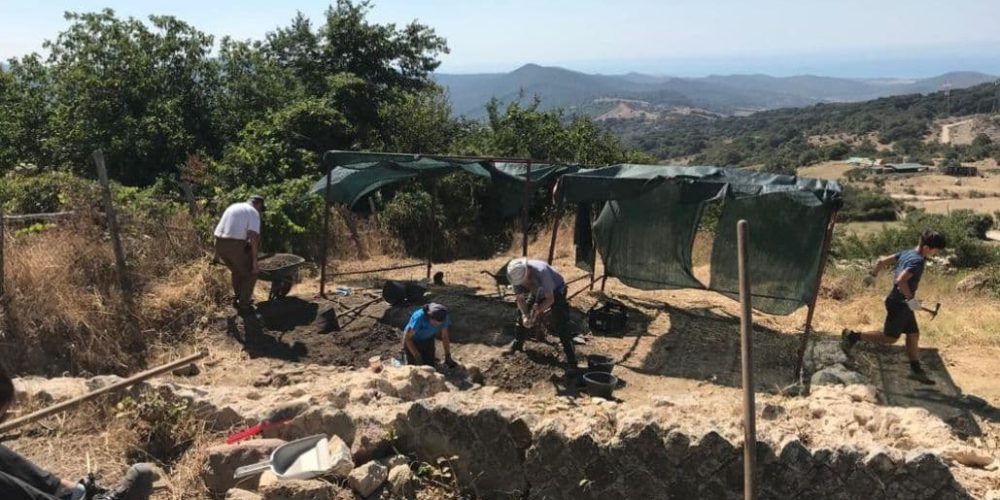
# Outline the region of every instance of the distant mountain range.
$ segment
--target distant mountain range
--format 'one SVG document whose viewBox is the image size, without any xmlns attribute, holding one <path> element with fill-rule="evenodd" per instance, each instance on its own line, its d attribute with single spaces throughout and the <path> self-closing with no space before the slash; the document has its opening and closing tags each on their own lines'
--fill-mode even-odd
<svg viewBox="0 0 1000 500">
<path fill-rule="evenodd" d="M 541 96 L 543 109 L 563 108 L 568 111 L 586 114 L 599 119 L 616 118 L 656 119 L 665 113 L 733 115 L 778 108 L 806 106 L 823 102 L 854 102 L 894 95 L 936 92 L 948 88 L 958 89 L 996 80 L 997 76 L 974 72 L 953 72 L 930 78 L 918 79 L 883 78 L 875 79 L 851 79 L 808 75 L 785 77 L 761 75 L 715 75 L 699 78 L 684 78 L 631 73 L 620 75 L 587 74 L 560 68 L 528 64 L 508 73 L 478 74 L 436 74 L 432 77 L 447 89 L 454 114 L 473 118 L 485 117 L 485 105 L 493 96 L 506 103 L 517 100 L 530 101 L 536 95 Z"/>
</svg>

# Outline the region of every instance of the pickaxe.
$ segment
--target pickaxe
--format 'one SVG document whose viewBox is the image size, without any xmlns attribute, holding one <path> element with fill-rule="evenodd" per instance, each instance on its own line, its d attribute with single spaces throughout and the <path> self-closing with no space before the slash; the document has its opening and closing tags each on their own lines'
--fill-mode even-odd
<svg viewBox="0 0 1000 500">
<path fill-rule="evenodd" d="M 938 315 L 940 308 L 941 304 L 940 303 L 936 303 L 934 308 L 932 309 L 921 305 L 920 309 L 930 314 L 932 320 Z"/>
</svg>

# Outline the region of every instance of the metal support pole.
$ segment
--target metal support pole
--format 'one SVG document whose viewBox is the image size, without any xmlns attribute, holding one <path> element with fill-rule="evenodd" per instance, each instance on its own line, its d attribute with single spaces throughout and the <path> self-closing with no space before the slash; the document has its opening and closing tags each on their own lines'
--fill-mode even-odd
<svg viewBox="0 0 1000 500">
<path fill-rule="evenodd" d="M 744 423 L 744 499 L 751 500 L 755 499 L 755 468 L 756 446 L 755 409 L 754 384 L 753 380 L 752 327 L 751 289 L 747 258 L 748 234 L 748 224 L 746 220 L 740 220 L 737 225 L 738 231 L 738 259 L 739 285 L 741 308 L 741 356 L 743 391 Z"/>
<path fill-rule="evenodd" d="M 605 275 L 602 277 L 601 282 L 601 286 L 600 290 L 603 294 L 605 291 L 605 289 L 608 276 L 605 271 Z"/>
<path fill-rule="evenodd" d="M 326 175 L 325 189 L 323 194 L 324 200 L 324 208 L 323 237 L 321 242 L 320 271 L 320 288 L 319 295 L 326 299 L 325 288 L 327 275 L 329 228 L 330 208 L 329 192 L 331 185 L 331 179 L 332 167 L 328 167 Z"/>
<path fill-rule="evenodd" d="M 832 213 L 824 238 L 818 268 L 814 293 L 808 305 L 807 316 L 805 322 L 803 335 L 800 343 L 797 364 L 795 373 L 796 377 L 801 377 L 804 375 L 803 371 L 804 357 L 808 342 L 809 336 L 812 330 L 812 322 L 825 268 L 828 258 L 829 248 L 831 244 L 838 211 L 835 209 Z"/>
<path fill-rule="evenodd" d="M 197 353 L 152 369 L 145 371 L 113 384 L 65 401 L 21 417 L 0 424 L 0 433 L 9 431 L 21 426 L 38 420 L 53 414 L 64 411 L 102 395 L 122 389 L 160 374 L 185 366 L 207 355 L 207 350 Z"/>
<path fill-rule="evenodd" d="M 435 184 L 432 195 L 432 201 L 430 205 L 429 216 L 429 224 L 433 224 L 436 230 L 427 238 L 428 244 L 428 250 L 426 268 L 426 278 L 429 284 L 431 280 L 432 264 L 434 245 L 434 240 L 438 234 L 436 220 L 434 216 L 434 205 L 437 200 L 437 185 Z"/>
<path fill-rule="evenodd" d="M 126 259 L 121 239 L 116 213 L 113 205 L 109 182 L 102 150 L 97 150 L 92 154 L 96 165 L 100 183 L 102 187 L 102 192 L 108 223 L 112 238 L 113 248 L 116 260 L 116 266 L 122 292 L 130 313 L 134 312 L 131 308 L 132 299 L 131 294 L 132 290 L 130 281 L 128 277 Z"/>
<path fill-rule="evenodd" d="M 554 255 L 558 232 L 563 212 L 563 207 L 561 203 L 556 205 L 556 214 L 555 214 L 552 228 L 552 232 L 547 262 L 551 265 L 554 260 Z"/>
<path fill-rule="evenodd" d="M 528 160 L 526 166 L 522 211 L 522 229 L 523 233 L 522 248 L 522 257 L 527 257 L 528 253 L 528 248 L 529 214 L 530 208 L 531 186 L 532 183 L 531 178 L 532 164 L 531 160 Z"/>
</svg>

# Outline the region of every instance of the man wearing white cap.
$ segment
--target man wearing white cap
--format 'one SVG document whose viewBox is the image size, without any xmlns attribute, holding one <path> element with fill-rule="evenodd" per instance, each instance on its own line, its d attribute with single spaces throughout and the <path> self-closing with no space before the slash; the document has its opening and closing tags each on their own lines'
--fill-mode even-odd
<svg viewBox="0 0 1000 500">
<path fill-rule="evenodd" d="M 517 305 L 521 314 L 515 332 L 515 339 L 505 352 L 512 353 L 523 350 L 523 345 L 529 329 L 546 313 L 551 313 L 553 328 L 563 347 L 569 369 L 577 369 L 577 362 L 572 334 L 569 327 L 569 306 L 566 298 L 567 290 L 565 280 L 561 274 L 543 260 L 522 258 L 511 260 L 507 267 L 507 278 L 514 287 L 517 295 Z M 527 295 L 533 296 L 533 305 L 529 306 Z"/>
</svg>

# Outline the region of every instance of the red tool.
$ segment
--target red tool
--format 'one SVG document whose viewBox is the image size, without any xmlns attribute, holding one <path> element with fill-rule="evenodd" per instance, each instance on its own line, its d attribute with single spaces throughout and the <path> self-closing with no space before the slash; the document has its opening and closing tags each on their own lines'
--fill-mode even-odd
<svg viewBox="0 0 1000 500">
<path fill-rule="evenodd" d="M 240 431 L 227 437 L 226 444 L 232 444 L 237 443 L 259 434 L 266 430 L 280 427 L 288 423 L 303 409 L 297 405 L 293 405 L 280 408 L 274 411 L 271 415 L 255 425 Z"/>
</svg>

